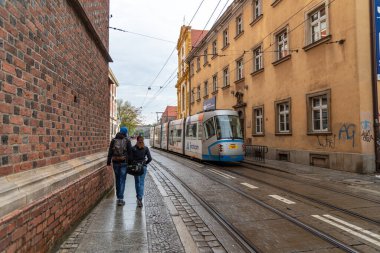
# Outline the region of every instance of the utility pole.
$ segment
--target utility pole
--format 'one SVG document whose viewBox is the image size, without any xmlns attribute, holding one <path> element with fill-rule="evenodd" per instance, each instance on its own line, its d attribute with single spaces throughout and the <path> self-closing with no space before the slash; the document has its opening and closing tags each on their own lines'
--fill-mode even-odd
<svg viewBox="0 0 380 253">
<path fill-rule="evenodd" d="M 159 121 L 159 113 L 163 114 L 162 113 L 164 112 L 156 112 L 157 120 L 157 124 Z"/>
</svg>

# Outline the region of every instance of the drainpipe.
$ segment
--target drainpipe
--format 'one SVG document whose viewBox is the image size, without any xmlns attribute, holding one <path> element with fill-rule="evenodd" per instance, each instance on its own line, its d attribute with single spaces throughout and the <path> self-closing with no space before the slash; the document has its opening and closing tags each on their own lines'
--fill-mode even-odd
<svg viewBox="0 0 380 253">
<path fill-rule="evenodd" d="M 378 99 L 377 76 L 377 59 L 376 54 L 377 56 L 376 45 L 376 31 L 375 27 L 376 23 L 376 18 L 374 14 L 375 8 L 375 0 L 370 0 L 370 21 L 371 47 L 370 45 L 371 51 L 371 66 L 372 64 L 371 73 L 373 103 L 373 107 L 374 129 L 374 134 L 375 156 L 375 161 L 376 171 L 379 172 L 380 170 L 380 149 L 378 141 L 380 137 L 379 120 Z"/>
</svg>

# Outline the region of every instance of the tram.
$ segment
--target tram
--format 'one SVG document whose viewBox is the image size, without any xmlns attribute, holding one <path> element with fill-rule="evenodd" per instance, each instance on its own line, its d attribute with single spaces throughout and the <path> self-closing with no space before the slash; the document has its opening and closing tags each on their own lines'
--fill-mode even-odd
<svg viewBox="0 0 380 253">
<path fill-rule="evenodd" d="M 232 110 L 215 110 L 198 113 L 183 119 L 179 119 L 151 127 L 150 132 L 150 144 L 152 147 L 181 154 L 204 161 L 214 161 L 237 162 L 244 160 L 244 149 L 242 129 L 237 111 Z"/>
</svg>

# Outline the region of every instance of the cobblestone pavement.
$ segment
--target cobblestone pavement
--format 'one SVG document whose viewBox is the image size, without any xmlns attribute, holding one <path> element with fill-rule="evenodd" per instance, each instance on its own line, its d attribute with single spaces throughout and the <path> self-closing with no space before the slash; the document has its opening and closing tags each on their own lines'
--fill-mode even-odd
<svg viewBox="0 0 380 253">
<path fill-rule="evenodd" d="M 151 168 L 160 183 L 163 187 L 166 192 L 170 197 L 171 200 L 191 235 L 198 248 L 199 252 L 204 253 L 211 252 L 215 252 L 222 253 L 226 251 L 220 243 L 212 232 L 199 216 L 196 212 L 177 189 L 169 179 L 159 170 L 155 168 Z"/>
</svg>

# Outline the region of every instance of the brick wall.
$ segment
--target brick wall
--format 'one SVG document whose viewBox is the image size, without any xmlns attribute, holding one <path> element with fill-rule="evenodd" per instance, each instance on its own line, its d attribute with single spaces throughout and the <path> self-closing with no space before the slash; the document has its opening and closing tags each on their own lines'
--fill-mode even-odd
<svg viewBox="0 0 380 253">
<path fill-rule="evenodd" d="M 46 252 L 52 249 L 57 242 L 61 241 L 62 237 L 73 225 L 77 224 L 92 207 L 98 201 L 113 187 L 113 174 L 112 170 L 105 167 L 72 183 L 71 184 L 20 210 L 15 211 L 0 219 L 0 252 Z"/>
<path fill-rule="evenodd" d="M 28 1 L 18 1 L 0 0 L 0 132 L 1 140 L 0 151 L 0 176 L 6 175 L 43 166 L 106 150 L 109 143 L 109 117 L 108 62 L 91 35 L 76 10 L 67 0 L 53 1 L 42 0 Z M 101 41 L 108 41 L 108 30 L 99 27 Z M 109 8 L 109 1 L 105 0 L 107 4 L 99 5 L 103 8 Z"/>
<path fill-rule="evenodd" d="M 108 38 L 109 38 L 108 34 L 109 30 L 108 28 L 109 24 L 109 1 L 97 0 L 79 0 L 86 12 L 89 18 L 98 32 L 103 41 L 104 45 L 108 48 L 109 43 Z"/>
</svg>

